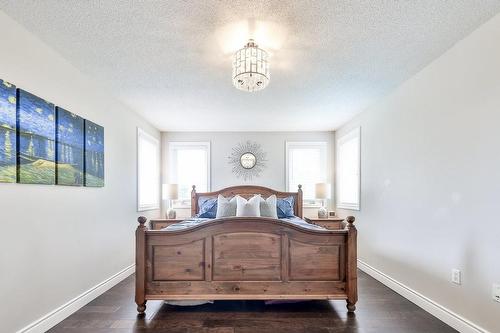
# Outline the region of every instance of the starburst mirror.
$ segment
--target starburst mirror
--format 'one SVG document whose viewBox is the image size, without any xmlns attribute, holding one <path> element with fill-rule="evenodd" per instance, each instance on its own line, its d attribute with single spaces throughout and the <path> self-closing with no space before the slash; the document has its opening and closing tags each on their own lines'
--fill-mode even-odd
<svg viewBox="0 0 500 333">
<path fill-rule="evenodd" d="M 232 166 L 232 171 L 238 178 L 242 178 L 246 181 L 260 176 L 265 167 L 266 157 L 266 153 L 262 150 L 261 145 L 255 142 L 248 141 L 240 143 L 232 149 L 232 153 L 228 158 L 229 162 Z"/>
</svg>

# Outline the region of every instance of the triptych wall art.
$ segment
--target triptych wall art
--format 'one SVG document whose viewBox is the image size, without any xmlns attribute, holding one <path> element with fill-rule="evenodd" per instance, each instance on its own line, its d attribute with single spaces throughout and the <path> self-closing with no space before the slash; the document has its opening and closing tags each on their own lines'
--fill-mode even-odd
<svg viewBox="0 0 500 333">
<path fill-rule="evenodd" d="M 32 184 L 52 184 L 73 186 L 104 187 L 104 128 L 71 112 L 66 110 L 0 79 L 0 182 L 4 182 Z"/>
</svg>

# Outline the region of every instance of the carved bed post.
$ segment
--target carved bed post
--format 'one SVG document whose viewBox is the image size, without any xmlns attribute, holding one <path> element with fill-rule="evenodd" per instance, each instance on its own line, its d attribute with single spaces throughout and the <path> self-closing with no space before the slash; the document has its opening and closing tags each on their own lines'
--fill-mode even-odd
<svg viewBox="0 0 500 333">
<path fill-rule="evenodd" d="M 355 305 L 358 299 L 357 284 L 357 230 L 354 225 L 355 217 L 349 215 L 346 219 L 347 223 L 346 227 L 348 231 L 347 240 L 347 275 L 346 279 L 347 297 L 347 306 L 348 312 L 354 312 L 356 308 Z"/>
<path fill-rule="evenodd" d="M 196 191 L 196 186 L 194 185 L 192 185 L 191 198 L 191 217 L 195 217 L 195 216 L 197 212 L 197 208 Z"/>
<path fill-rule="evenodd" d="M 300 184 L 298 185 L 297 204 L 297 209 L 296 209 L 298 217 L 303 218 L 303 196 L 302 185 Z"/>
<path fill-rule="evenodd" d="M 137 311 L 142 315 L 146 311 L 145 288 L 146 260 L 146 248 L 145 244 L 146 238 L 146 232 L 147 228 L 144 224 L 147 222 L 147 218 L 141 215 L 138 219 L 139 225 L 136 230 L 136 292 L 135 301 L 137 305 Z"/>
</svg>

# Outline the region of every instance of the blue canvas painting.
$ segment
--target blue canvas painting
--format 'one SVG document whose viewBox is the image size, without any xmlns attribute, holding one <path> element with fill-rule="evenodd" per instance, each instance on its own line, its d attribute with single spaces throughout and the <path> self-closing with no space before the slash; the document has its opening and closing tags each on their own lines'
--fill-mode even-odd
<svg viewBox="0 0 500 333">
<path fill-rule="evenodd" d="M 84 156 L 84 119 L 60 107 L 56 107 L 56 184 L 60 185 L 83 186 Z"/>
<path fill-rule="evenodd" d="M 0 182 L 16 182 L 16 175 L 17 171 L 16 166 L 17 147 L 16 130 L 16 87 L 13 85 L 1 79 L 0 80 Z"/>
<path fill-rule="evenodd" d="M 104 186 L 104 128 L 88 120 L 85 120 L 85 179 L 84 177 L 85 186 L 94 187 L 100 187 Z"/>
<path fill-rule="evenodd" d="M 17 96 L 18 102 L 18 180 L 20 183 L 33 184 L 55 184 L 55 108 L 53 104 L 27 92 L 19 88 Z"/>
</svg>

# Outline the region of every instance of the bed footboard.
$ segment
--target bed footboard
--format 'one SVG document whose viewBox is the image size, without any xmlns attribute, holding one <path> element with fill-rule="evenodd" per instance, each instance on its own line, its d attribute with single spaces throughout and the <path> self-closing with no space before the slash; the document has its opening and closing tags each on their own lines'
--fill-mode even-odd
<svg viewBox="0 0 500 333">
<path fill-rule="evenodd" d="M 354 226 L 354 217 L 348 217 L 343 230 L 322 230 L 306 229 L 277 220 L 264 218 L 234 218 L 217 220 L 188 229 L 179 231 L 147 230 L 145 217 L 140 217 L 136 235 L 136 300 L 138 313 L 144 313 L 147 300 L 237 300 L 300 299 L 342 299 L 347 301 L 348 312 L 354 311 L 357 299 L 356 242 L 357 232 Z"/>
</svg>

